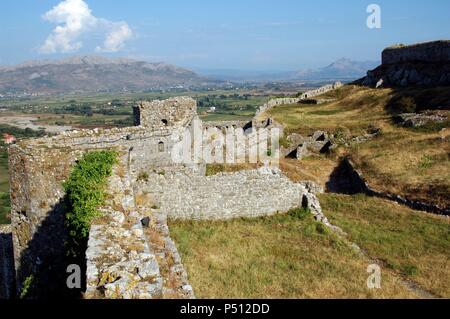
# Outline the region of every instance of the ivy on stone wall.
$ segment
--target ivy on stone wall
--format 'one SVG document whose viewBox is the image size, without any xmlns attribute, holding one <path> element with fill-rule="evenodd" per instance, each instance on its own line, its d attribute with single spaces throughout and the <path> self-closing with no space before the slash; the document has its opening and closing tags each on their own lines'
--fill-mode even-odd
<svg viewBox="0 0 450 319">
<path fill-rule="evenodd" d="M 88 237 L 91 223 L 93 219 L 99 216 L 98 208 L 104 203 L 105 193 L 105 187 L 107 182 L 107 178 L 111 175 L 113 166 L 117 160 L 117 153 L 113 151 L 94 151 L 85 154 L 83 158 L 75 165 L 68 180 L 63 185 L 66 195 L 67 204 L 66 223 L 69 233 L 69 252 L 75 256 L 77 255 L 77 251 L 85 245 Z"/>
</svg>

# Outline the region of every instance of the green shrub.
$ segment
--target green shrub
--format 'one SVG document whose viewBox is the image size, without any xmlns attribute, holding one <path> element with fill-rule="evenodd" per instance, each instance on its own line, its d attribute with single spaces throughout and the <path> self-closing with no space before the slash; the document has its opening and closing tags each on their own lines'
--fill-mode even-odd
<svg viewBox="0 0 450 319">
<path fill-rule="evenodd" d="M 303 220 L 310 216 L 312 216 L 310 210 L 305 208 L 294 208 L 296 209 L 291 209 L 288 213 L 289 216 L 295 219 Z"/>
<path fill-rule="evenodd" d="M 6 224 L 10 223 L 10 221 L 9 214 L 11 209 L 10 198 L 9 193 L 4 192 L 0 192 L 0 224 Z"/>
<path fill-rule="evenodd" d="M 419 168 L 424 169 L 428 169 L 432 167 L 433 163 L 433 159 L 432 157 L 428 155 L 424 155 L 421 160 L 419 164 Z"/>
<path fill-rule="evenodd" d="M 206 170 L 205 174 L 206 176 L 210 176 L 217 175 L 217 174 L 225 171 L 225 168 L 223 164 L 207 164 L 206 166 Z"/>
<path fill-rule="evenodd" d="M 112 166 L 117 162 L 117 154 L 112 151 L 96 151 L 85 154 L 83 158 L 79 161 L 73 169 L 69 178 L 63 185 L 66 195 L 68 210 L 66 214 L 66 224 L 68 228 L 70 241 L 69 246 L 69 252 L 76 256 L 79 248 L 83 247 L 87 239 L 91 223 L 94 218 L 99 216 L 97 208 L 103 204 L 105 196 L 104 189 L 107 181 L 107 177 L 111 175 L 112 171 Z"/>
<path fill-rule="evenodd" d="M 318 222 L 316 224 L 316 231 L 320 234 L 324 234 L 322 235 L 328 234 L 328 230 L 326 226 L 322 223 Z"/>
</svg>

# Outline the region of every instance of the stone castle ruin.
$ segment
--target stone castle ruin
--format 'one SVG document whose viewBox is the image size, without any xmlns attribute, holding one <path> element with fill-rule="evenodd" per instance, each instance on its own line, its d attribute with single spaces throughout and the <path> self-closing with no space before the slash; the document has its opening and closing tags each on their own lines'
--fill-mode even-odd
<svg viewBox="0 0 450 319">
<path fill-rule="evenodd" d="M 66 233 L 63 183 L 68 177 L 74 164 L 88 151 L 114 149 L 119 153 L 119 162 L 114 168 L 107 187 L 108 196 L 104 207 L 98 208 L 103 214 L 92 226 L 86 253 L 85 282 L 86 289 L 85 298 L 193 298 L 194 294 L 167 225 L 167 218 L 177 219 L 212 220 L 271 215 L 301 206 L 309 208 L 318 220 L 332 227 L 322 213 L 315 192 L 317 188 L 310 183 L 293 183 L 278 168 L 266 166 L 259 169 L 205 176 L 205 162 L 191 163 L 174 163 L 172 151 L 185 132 L 198 119 L 196 101 L 188 97 L 177 97 L 162 101 L 140 102 L 134 108 L 135 127 L 66 132 L 57 136 L 21 141 L 9 148 L 12 226 L 8 231 L 13 244 L 14 266 L 1 267 L 3 290 L 7 296 L 20 293 L 26 279 L 32 276 L 42 285 L 41 298 L 60 297 L 62 288 L 66 288 L 67 268 L 64 257 Z M 223 131 L 240 128 L 252 130 L 253 122 L 215 122 L 203 123 L 203 130 L 214 128 Z M 266 126 L 277 125 L 269 121 Z M 8 253 L 2 250 L 0 256 Z M 276 101 L 268 104 L 278 105 Z"/>
<path fill-rule="evenodd" d="M 382 53 L 382 64 L 377 68 L 368 72 L 366 77 L 358 81 L 363 85 L 373 87 L 396 87 L 421 86 L 445 86 L 450 84 L 450 40 L 442 40 L 411 45 L 396 45 L 385 49 Z"/>
</svg>

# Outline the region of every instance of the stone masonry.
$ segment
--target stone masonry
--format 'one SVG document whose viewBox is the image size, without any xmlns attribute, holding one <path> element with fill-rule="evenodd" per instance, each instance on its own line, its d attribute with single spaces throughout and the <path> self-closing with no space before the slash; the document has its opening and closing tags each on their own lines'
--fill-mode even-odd
<svg viewBox="0 0 450 319">
<path fill-rule="evenodd" d="M 152 202 L 156 204 L 169 218 L 189 220 L 219 220 L 243 217 L 256 217 L 270 215 L 287 211 L 300 205 L 303 195 L 309 193 L 303 185 L 291 182 L 279 169 L 263 167 L 258 170 L 249 170 L 232 173 L 221 173 L 211 176 L 189 176 L 182 174 L 151 175 L 150 182 L 137 182 L 136 187 L 150 196 Z"/>
<path fill-rule="evenodd" d="M 283 105 L 294 104 L 301 102 L 303 100 L 307 100 L 323 94 L 336 89 L 340 88 L 343 84 L 341 82 L 337 82 L 333 84 L 329 84 L 313 90 L 308 91 L 304 93 L 299 97 L 295 98 L 280 98 L 272 99 L 266 103 L 262 106 L 257 109 L 255 120 L 260 115 L 264 113 L 277 106 Z"/>
</svg>

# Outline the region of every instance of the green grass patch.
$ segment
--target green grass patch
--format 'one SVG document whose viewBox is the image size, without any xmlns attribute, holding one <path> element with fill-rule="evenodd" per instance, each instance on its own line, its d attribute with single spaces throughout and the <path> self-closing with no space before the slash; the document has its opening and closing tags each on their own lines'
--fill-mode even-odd
<svg viewBox="0 0 450 319">
<path fill-rule="evenodd" d="M 432 156 L 424 155 L 421 160 L 419 164 L 419 168 L 423 169 L 427 169 L 432 167 L 433 163 L 433 158 L 431 157 Z"/>
</svg>

